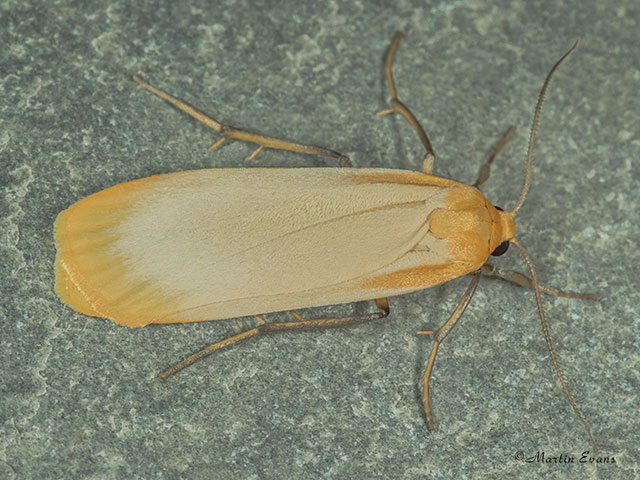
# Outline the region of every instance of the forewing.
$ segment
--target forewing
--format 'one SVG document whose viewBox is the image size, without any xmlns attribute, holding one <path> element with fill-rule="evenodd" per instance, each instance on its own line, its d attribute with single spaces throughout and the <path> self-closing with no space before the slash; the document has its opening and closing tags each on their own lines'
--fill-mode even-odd
<svg viewBox="0 0 640 480">
<path fill-rule="evenodd" d="M 210 169 L 155 176 L 116 186 L 81 200 L 62 213 L 56 222 L 57 268 L 57 290 L 61 298 L 79 311 L 109 318 L 132 327 L 161 320 L 174 312 L 192 309 L 213 302 L 225 302 L 250 296 L 286 298 L 286 294 L 319 289 L 366 275 L 391 263 L 415 246 L 428 230 L 428 215 L 445 195 L 443 186 L 390 181 L 381 170 L 321 169 Z"/>
</svg>

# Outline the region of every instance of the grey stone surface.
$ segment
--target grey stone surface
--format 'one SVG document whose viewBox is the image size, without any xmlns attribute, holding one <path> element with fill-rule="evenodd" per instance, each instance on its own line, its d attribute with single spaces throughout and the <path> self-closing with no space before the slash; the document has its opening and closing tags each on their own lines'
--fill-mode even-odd
<svg viewBox="0 0 640 480">
<path fill-rule="evenodd" d="M 246 0 L 170 2 L 47 2 L 3 0 L 0 9 L 0 478 L 378 479 L 395 478 L 638 478 L 639 251 L 640 65 L 638 1 L 394 2 L 251 2 Z M 75 313 L 59 301 L 53 290 L 53 221 L 59 212 L 82 197 L 117 183 L 154 174 L 206 167 L 241 167 L 252 147 L 234 141 L 213 153 L 206 150 L 219 136 L 138 87 L 130 78 L 136 73 L 221 119 L 262 132 L 328 146 L 350 155 L 357 166 L 416 169 L 423 152 L 414 134 L 400 119 L 373 117 L 388 98 L 382 75 L 382 57 L 396 29 L 408 33 L 397 54 L 396 75 L 401 96 L 423 122 L 438 152 L 437 174 L 471 183 L 482 160 L 509 125 L 518 125 L 518 134 L 498 159 L 485 193 L 489 199 L 510 209 L 520 189 L 526 140 L 537 92 L 552 63 L 580 36 L 582 44 L 556 75 L 545 104 L 531 192 L 518 217 L 519 234 L 546 284 L 600 293 L 597 303 L 545 297 L 545 305 L 569 384 L 606 457 L 614 457 L 616 464 L 579 464 L 581 452 L 593 449 L 552 373 L 531 293 L 498 281 L 484 281 L 461 322 L 440 349 L 433 381 L 433 405 L 440 429 L 430 434 L 425 427 L 418 385 L 431 340 L 414 332 L 439 326 L 446 319 L 466 286 L 466 279 L 392 300 L 389 320 L 346 330 L 282 335 L 249 343 L 198 363 L 163 384 L 155 374 L 203 346 L 254 324 L 252 319 L 131 329 Z M 264 151 L 255 166 L 329 166 L 330 159 Z M 575 464 L 529 464 L 515 458 L 516 453 L 575 456 Z M 339 314 L 366 306 L 318 308 L 306 315 Z M 514 250 L 497 261 L 501 266 L 524 269 Z"/>
</svg>

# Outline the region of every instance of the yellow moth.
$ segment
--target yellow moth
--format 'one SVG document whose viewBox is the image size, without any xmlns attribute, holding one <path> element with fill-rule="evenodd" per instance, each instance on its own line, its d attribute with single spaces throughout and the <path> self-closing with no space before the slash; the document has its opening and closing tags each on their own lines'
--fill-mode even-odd
<svg viewBox="0 0 640 480">
<path fill-rule="evenodd" d="M 421 172 L 385 169 L 325 168 L 268 169 L 260 168 L 205 169 L 158 175 L 117 185 L 82 199 L 59 214 L 55 223 L 56 263 L 56 291 L 61 300 L 77 311 L 132 327 L 156 323 L 191 322 L 255 315 L 261 324 L 208 347 L 161 374 L 163 378 L 213 351 L 261 334 L 303 329 L 338 327 L 385 317 L 390 313 L 387 298 L 437 285 L 468 274 L 472 281 L 449 320 L 433 334 L 434 342 L 423 379 L 423 401 L 429 429 L 436 428 L 429 402 L 429 379 L 439 345 L 463 313 L 482 275 L 496 276 L 533 289 L 553 365 L 565 393 L 595 447 L 595 442 L 569 391 L 556 358 L 541 301 L 541 293 L 591 298 L 587 295 L 544 288 L 538 284 L 530 259 L 515 238 L 514 218 L 529 189 L 534 140 L 546 88 L 555 69 L 576 48 L 577 42 L 551 69 L 540 93 L 531 133 L 524 186 L 514 208 L 509 213 L 496 208 L 476 188 L 488 178 L 490 162 L 513 131 L 513 127 L 486 162 L 474 186 L 431 175 L 435 157 L 428 137 L 410 110 L 398 98 L 392 71 L 393 56 L 403 34 L 397 33 L 387 55 L 385 71 L 391 94 L 391 108 L 379 114 L 398 113 L 405 117 L 418 134 L 426 150 Z M 335 157 L 347 168 L 350 160 L 335 151 L 265 136 L 224 125 L 178 99 L 155 88 L 136 76 L 137 83 L 223 134 L 213 149 L 226 139 L 244 140 L 259 145 L 252 158 L 265 147 Z M 378 312 L 341 318 L 304 319 L 294 311 L 297 321 L 267 323 L 257 314 L 374 299 Z M 532 276 L 501 270 L 487 263 L 490 254 L 503 254 L 510 241 L 519 249 Z"/>
</svg>

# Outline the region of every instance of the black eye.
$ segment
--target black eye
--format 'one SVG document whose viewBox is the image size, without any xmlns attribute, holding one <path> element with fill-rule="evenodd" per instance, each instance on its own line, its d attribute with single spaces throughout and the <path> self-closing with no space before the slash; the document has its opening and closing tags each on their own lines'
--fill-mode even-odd
<svg viewBox="0 0 640 480">
<path fill-rule="evenodd" d="M 493 256 L 500 256 L 507 252 L 507 251 L 509 247 L 509 241 L 504 241 L 490 254 Z"/>
<path fill-rule="evenodd" d="M 497 206 L 495 206 L 496 210 L 500 211 L 504 211 L 501 207 Z"/>
</svg>

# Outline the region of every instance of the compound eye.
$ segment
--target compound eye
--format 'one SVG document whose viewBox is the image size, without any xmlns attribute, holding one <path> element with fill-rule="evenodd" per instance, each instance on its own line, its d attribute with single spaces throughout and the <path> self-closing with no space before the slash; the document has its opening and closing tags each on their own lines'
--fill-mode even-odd
<svg viewBox="0 0 640 480">
<path fill-rule="evenodd" d="M 509 241 L 504 241 L 490 254 L 493 256 L 500 256 L 506 253 L 509 247 Z"/>
</svg>

